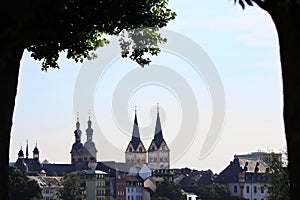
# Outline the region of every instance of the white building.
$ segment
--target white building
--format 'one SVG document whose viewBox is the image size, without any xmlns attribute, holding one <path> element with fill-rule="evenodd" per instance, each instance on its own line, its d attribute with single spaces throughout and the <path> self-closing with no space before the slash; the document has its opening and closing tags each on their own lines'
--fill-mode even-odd
<svg viewBox="0 0 300 200">
<path fill-rule="evenodd" d="M 233 161 L 221 172 L 219 176 L 218 181 L 223 184 L 227 187 L 231 195 L 235 196 L 239 196 L 243 197 L 248 200 L 267 200 L 267 186 L 270 179 L 266 174 L 270 168 L 268 164 L 261 159 L 257 159 L 252 157 L 240 156 L 235 156 Z"/>
<path fill-rule="evenodd" d="M 59 191 L 63 186 L 61 185 L 61 181 L 62 177 L 46 176 L 45 175 L 43 172 L 42 175 L 38 176 L 28 176 L 29 179 L 34 180 L 36 181 L 41 188 L 42 190 L 42 194 L 43 200 L 50 200 L 58 198 L 59 192 Z"/>
</svg>

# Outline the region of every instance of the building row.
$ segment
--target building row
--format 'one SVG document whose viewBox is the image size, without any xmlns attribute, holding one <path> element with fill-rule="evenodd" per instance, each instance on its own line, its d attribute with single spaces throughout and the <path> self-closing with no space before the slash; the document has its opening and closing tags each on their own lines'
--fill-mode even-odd
<svg viewBox="0 0 300 200">
<path fill-rule="evenodd" d="M 254 152 L 250 154 L 235 155 L 233 159 L 226 168 L 218 174 L 214 174 L 211 170 L 202 171 L 192 170 L 188 168 L 178 169 L 170 168 L 170 150 L 164 138 L 159 113 L 159 108 L 157 108 L 157 115 L 154 136 L 148 148 L 146 148 L 141 140 L 136 109 L 133 122 L 132 136 L 125 151 L 125 158 L 124 162 L 109 161 L 97 161 L 97 151 L 93 136 L 92 122 L 90 116 L 87 122 L 86 137 L 86 141 L 82 144 L 82 134 L 78 115 L 74 133 L 75 139 L 70 152 L 70 163 L 62 164 L 53 164 L 40 161 L 39 150 L 37 144 L 34 146 L 32 158 L 29 158 L 28 141 L 26 146 L 25 155 L 21 147 L 18 154 L 18 158 L 14 165 L 21 170 L 27 173 L 28 177 L 37 181 L 42 189 L 43 199 L 48 200 L 57 198 L 59 190 L 63 187 L 61 183 L 62 177 L 66 174 L 70 173 L 77 174 L 81 181 L 82 194 L 86 200 L 102 200 L 106 199 L 127 200 L 146 200 L 151 199 L 151 193 L 155 192 L 157 186 L 161 181 L 166 180 L 173 181 L 181 186 L 183 193 L 187 195 L 187 200 L 195 200 L 201 198 L 194 194 L 202 186 L 219 183 L 226 186 L 231 195 L 242 197 L 248 200 L 267 200 L 268 192 L 267 188 L 270 178 L 268 175 L 272 160 L 266 159 L 270 154 L 262 152 Z M 276 154 L 279 161 L 282 161 L 281 154 Z"/>
<path fill-rule="evenodd" d="M 40 184 L 43 189 L 43 193 L 44 199 L 53 199 L 57 194 L 58 188 L 63 187 L 53 180 L 60 180 L 61 177 L 69 173 L 77 174 L 80 178 L 82 182 L 83 193 L 86 200 L 100 200 L 109 197 L 119 199 L 148 199 L 144 196 L 148 194 L 144 188 L 143 184 L 146 179 L 156 173 L 160 176 L 164 174 L 165 178 L 169 176 L 170 162 L 170 151 L 163 135 L 159 113 L 159 107 L 157 107 L 157 113 L 156 124 L 154 132 L 154 136 L 149 148 L 146 149 L 141 139 L 140 134 L 136 109 L 133 122 L 132 136 L 125 151 L 125 162 L 107 161 L 97 161 L 97 149 L 93 137 L 94 131 L 92 127 L 92 123 L 90 116 L 87 122 L 86 137 L 86 141 L 82 143 L 82 133 L 78 114 L 75 127 L 74 136 L 75 141 L 72 145 L 70 153 L 70 163 L 60 164 L 42 163 L 40 160 L 40 152 L 37 144 L 34 146 L 32 158 L 29 158 L 28 142 L 27 142 L 25 154 L 22 148 L 18 151 L 18 158 L 14 165 Z"/>
</svg>

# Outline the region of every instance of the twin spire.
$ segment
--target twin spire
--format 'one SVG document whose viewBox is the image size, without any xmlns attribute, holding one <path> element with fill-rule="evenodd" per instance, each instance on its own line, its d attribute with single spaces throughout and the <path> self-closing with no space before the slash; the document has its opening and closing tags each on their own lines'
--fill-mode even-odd
<svg viewBox="0 0 300 200">
<path fill-rule="evenodd" d="M 159 105 L 157 102 L 157 117 L 156 121 L 155 132 L 153 141 L 154 141 L 157 148 L 159 148 L 163 141 L 163 136 L 162 132 L 160 119 L 159 112 Z M 135 150 L 137 150 L 137 148 L 141 141 L 140 139 L 140 135 L 137 118 L 137 109 L 135 105 L 135 113 L 133 129 L 132 133 L 132 137 L 131 142 L 134 149 Z"/>
<path fill-rule="evenodd" d="M 76 129 L 74 132 L 75 138 L 75 142 L 80 142 L 81 140 L 81 133 L 82 133 L 80 129 L 79 114 L 79 112 L 77 112 L 77 116 Z M 89 114 L 88 127 L 86 131 L 87 133 L 88 140 L 92 138 L 93 133 L 93 129 L 91 127 L 92 123 L 90 118 L 90 114 L 91 114 L 89 110 Z"/>
</svg>

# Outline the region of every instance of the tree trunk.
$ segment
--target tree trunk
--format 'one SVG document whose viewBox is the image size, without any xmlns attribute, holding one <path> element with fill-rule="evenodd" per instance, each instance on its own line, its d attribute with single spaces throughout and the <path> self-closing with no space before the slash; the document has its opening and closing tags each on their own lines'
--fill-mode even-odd
<svg viewBox="0 0 300 200">
<path fill-rule="evenodd" d="M 14 46 L 13 43 L 15 41 L 9 42 L 1 37 L 0 54 L 0 90 L 1 94 L 0 113 L 0 176 L 0 185 L 1 183 L 0 192 L 0 199 L 5 200 L 9 199 L 8 181 L 9 165 L 9 156 L 10 136 L 12 125 L 13 113 L 15 105 L 15 101 L 17 89 L 19 71 L 20 61 L 22 57 L 24 49 L 19 46 Z"/>
<path fill-rule="evenodd" d="M 283 114 L 287 146 L 288 160 L 288 165 L 290 184 L 291 199 L 296 200 L 300 199 L 300 149 L 300 19 L 299 6 L 288 5 L 287 9 L 282 9 L 279 13 L 271 15 L 274 21 L 278 33 L 279 41 L 282 72 L 284 105 L 283 106 Z"/>
</svg>

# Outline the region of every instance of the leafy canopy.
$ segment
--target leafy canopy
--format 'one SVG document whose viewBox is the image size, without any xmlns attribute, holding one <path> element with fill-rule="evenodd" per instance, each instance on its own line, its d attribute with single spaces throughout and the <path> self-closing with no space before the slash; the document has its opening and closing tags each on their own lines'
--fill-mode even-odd
<svg viewBox="0 0 300 200">
<path fill-rule="evenodd" d="M 24 172 L 16 168 L 11 166 L 10 168 L 9 166 L 9 194 L 11 199 L 22 199 L 26 200 L 35 199 L 42 199 L 41 189 L 38 184 L 35 180 L 30 180 Z"/>
<path fill-rule="evenodd" d="M 86 58 L 90 59 L 95 57 L 95 50 L 99 47 L 103 46 L 109 42 L 105 37 L 107 35 L 116 35 L 128 31 L 127 38 L 120 41 L 122 48 L 122 57 L 129 57 L 142 65 L 150 63 L 150 60 L 143 58 L 145 51 L 155 56 L 159 51 L 157 44 L 166 41 L 157 32 L 158 29 L 166 26 L 169 21 L 175 19 L 176 13 L 167 8 L 168 0 L 140 0 L 136 1 L 128 0 L 32 0 L 30 3 L 26 1 L 22 1 L 16 5 L 9 2 L 7 7 L 0 8 L 2 15 L 0 20 L 5 22 L 1 37 L 6 39 L 0 41 L 6 44 L 12 40 L 32 52 L 31 56 L 36 59 L 43 61 L 42 69 L 46 70 L 50 67 L 58 67 L 57 61 L 61 52 L 67 51 L 67 57 L 81 62 Z M 134 48 L 130 53 L 128 46 Z M 152 27 L 146 31 L 145 27 Z"/>
<path fill-rule="evenodd" d="M 156 200 L 171 200 L 175 199 L 178 200 L 182 200 L 186 199 L 185 195 L 182 192 L 181 187 L 177 184 L 173 182 L 167 181 L 169 180 L 164 180 L 163 182 L 159 183 L 154 194 L 152 195 L 151 199 Z"/>
<path fill-rule="evenodd" d="M 67 174 L 63 176 L 62 183 L 63 187 L 60 191 L 60 199 L 69 200 L 80 200 L 83 198 L 82 194 L 82 190 L 80 180 L 77 174 Z"/>
</svg>

